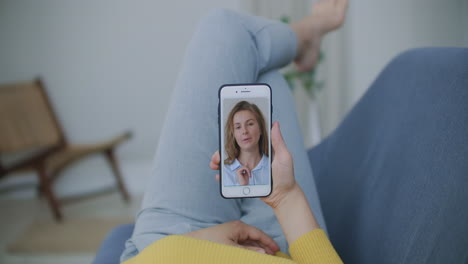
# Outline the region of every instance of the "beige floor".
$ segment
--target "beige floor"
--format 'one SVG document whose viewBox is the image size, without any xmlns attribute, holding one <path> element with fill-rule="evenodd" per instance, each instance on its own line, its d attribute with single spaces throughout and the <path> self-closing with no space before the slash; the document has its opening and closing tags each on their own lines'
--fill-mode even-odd
<svg viewBox="0 0 468 264">
<path fill-rule="evenodd" d="M 17 199 L 13 200 L 0 198 L 0 208 L 1 212 L 0 221 L 0 263 L 5 264 L 46 264 L 53 264 L 60 263 L 75 264 L 91 263 L 94 258 L 94 254 L 58 256 L 28 255 L 11 255 L 5 252 L 6 245 L 13 240 L 31 224 L 34 219 L 52 218 L 50 212 L 44 200 L 24 200 Z M 124 203 L 120 198 L 119 193 L 111 193 L 95 198 L 67 205 L 64 209 L 64 213 L 65 217 L 87 216 L 109 218 L 114 217 L 118 219 L 127 218 L 133 218 L 136 214 L 139 208 L 141 200 L 141 196 L 134 197 L 130 203 Z"/>
</svg>

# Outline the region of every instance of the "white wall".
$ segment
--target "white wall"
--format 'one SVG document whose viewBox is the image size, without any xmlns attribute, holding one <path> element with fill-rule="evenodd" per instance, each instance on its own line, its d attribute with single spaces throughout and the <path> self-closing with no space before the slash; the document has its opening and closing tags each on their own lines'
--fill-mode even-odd
<svg viewBox="0 0 468 264">
<path fill-rule="evenodd" d="M 161 127 L 184 51 L 198 20 L 212 8 L 221 6 L 239 9 L 248 7 L 250 0 L 156 1 L 150 0 L 123 1 L 99 0 L 65 1 L 57 0 L 25 1 L 0 0 L 0 83 L 30 79 L 38 75 L 43 76 L 51 98 L 68 137 L 73 142 L 92 142 L 104 139 L 126 129 L 131 129 L 136 136 L 118 150 L 119 158 L 124 161 L 122 166 L 131 186 L 136 186 L 146 179 Z M 325 135 L 335 127 L 344 115 L 368 87 L 387 62 L 401 51 L 411 47 L 434 45 L 459 45 L 468 46 L 468 0 L 351 0 L 346 25 L 339 33 L 328 37 L 324 42 L 329 42 L 330 50 L 326 55 L 328 85 L 338 87 L 325 92 L 323 97 L 326 104 L 321 114 Z M 69 171 L 57 187 L 62 194 L 107 184 L 111 181 L 110 172 L 101 158 L 90 158 Z"/>
<path fill-rule="evenodd" d="M 391 1 L 387 0 L 360 0 L 351 2 L 345 28 L 345 45 L 346 82 L 347 86 L 344 90 L 346 98 L 346 110 L 350 108 L 363 94 L 390 59 L 406 49 L 424 46 L 463 46 L 468 47 L 468 0 L 395 0 Z"/>
<path fill-rule="evenodd" d="M 153 156 L 172 90 L 186 46 L 200 18 L 215 7 L 239 8 L 238 0 L 163 1 L 145 0 L 129 1 L 97 0 L 68 1 L 54 0 L 28 1 L 0 0 L 0 83 L 31 79 L 38 75 L 43 77 L 54 106 L 70 142 L 93 142 L 107 138 L 127 129 L 134 131 L 134 138 L 119 148 L 119 159 L 124 161 L 123 167 L 131 181 L 135 178 L 142 180 L 141 169 L 131 169 L 138 166 L 126 165 L 126 161 L 136 160 L 139 165 L 142 160 L 151 160 Z M 108 170 L 99 158 L 92 158 L 67 172 L 63 180 L 56 186 L 59 192 L 66 193 L 102 184 L 111 180 Z"/>
<path fill-rule="evenodd" d="M 213 7 L 222 6 L 237 8 L 237 0 L 169 1 L 112 1 L 108 0 L 64 1 L 57 0 L 23 1 L 0 1 L 0 83 L 17 80 L 30 79 L 37 75 L 43 75 L 54 105 L 70 140 L 77 142 L 100 140 L 126 129 L 135 131 L 135 138 L 128 144 L 122 148 L 122 156 L 131 158 L 152 155 L 159 135 L 160 125 L 163 119 L 184 51 L 198 20 Z"/>
</svg>

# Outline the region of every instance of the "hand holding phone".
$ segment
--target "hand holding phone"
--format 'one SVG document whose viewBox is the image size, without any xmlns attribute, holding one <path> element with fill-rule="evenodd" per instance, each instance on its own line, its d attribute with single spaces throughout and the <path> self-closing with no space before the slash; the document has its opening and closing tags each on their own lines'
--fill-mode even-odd
<svg viewBox="0 0 468 264">
<path fill-rule="evenodd" d="M 271 137 L 272 147 L 275 154 L 272 161 L 272 176 L 274 180 L 272 192 L 269 196 L 260 199 L 272 208 L 278 220 L 287 239 L 290 244 L 303 235 L 315 229 L 320 228 L 311 209 L 304 193 L 295 180 L 294 173 L 293 159 L 282 136 L 279 123 L 275 122 L 272 127 L 271 132 Z M 210 164 L 211 169 L 216 170 L 220 170 L 220 155 L 218 150 L 212 156 Z M 215 178 L 220 181 L 219 173 Z"/>
<path fill-rule="evenodd" d="M 275 154 L 272 160 L 272 172 L 273 184 L 272 195 L 262 198 L 261 200 L 273 208 L 275 208 L 295 190 L 300 189 L 295 181 L 293 161 L 292 156 L 287 147 L 282 136 L 280 126 L 278 122 L 275 122 L 272 127 L 271 132 L 272 150 Z M 218 150 L 212 155 L 209 166 L 213 170 L 220 171 L 221 167 L 220 160 L 220 154 Z M 220 175 L 216 173 L 216 180 L 220 183 Z"/>
</svg>

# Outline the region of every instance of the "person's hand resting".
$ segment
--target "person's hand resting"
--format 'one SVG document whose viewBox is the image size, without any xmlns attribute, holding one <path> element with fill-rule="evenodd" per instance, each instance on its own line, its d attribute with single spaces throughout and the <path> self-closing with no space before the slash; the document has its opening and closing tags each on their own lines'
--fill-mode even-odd
<svg viewBox="0 0 468 264">
<path fill-rule="evenodd" d="M 184 235 L 199 239 L 208 240 L 214 242 L 230 245 L 262 253 L 273 255 L 279 250 L 279 246 L 275 243 L 273 239 L 260 230 L 252 226 L 246 224 L 240 221 L 234 221 L 222 224 L 184 234 Z"/>
<path fill-rule="evenodd" d="M 272 171 L 273 181 L 273 189 L 270 196 L 262 198 L 262 201 L 274 208 L 275 208 L 285 199 L 288 194 L 294 190 L 297 185 L 294 176 L 293 161 L 292 156 L 288 150 L 281 133 L 279 123 L 274 121 L 271 132 L 271 136 L 273 151 Z M 210 168 L 214 170 L 219 170 L 220 166 L 220 156 L 217 150 L 213 155 L 210 164 Z M 219 174 L 217 174 L 216 178 L 219 182 Z"/>
</svg>

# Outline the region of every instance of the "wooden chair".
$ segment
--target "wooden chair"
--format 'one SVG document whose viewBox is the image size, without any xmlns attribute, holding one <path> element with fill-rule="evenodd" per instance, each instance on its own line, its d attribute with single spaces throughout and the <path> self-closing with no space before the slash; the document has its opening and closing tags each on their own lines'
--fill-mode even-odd
<svg viewBox="0 0 468 264">
<path fill-rule="evenodd" d="M 29 82 L 0 85 L 0 158 L 0 179 L 13 174 L 32 170 L 36 172 L 39 180 L 38 190 L 40 195 L 44 195 L 47 199 L 55 219 L 59 221 L 63 219 L 60 203 L 53 191 L 52 184 L 66 167 L 76 161 L 90 154 L 97 153 L 103 153 L 109 162 L 116 179 L 117 186 L 124 200 L 128 201 L 130 198 L 123 181 L 114 153 L 114 148 L 118 145 L 131 137 L 131 133 L 127 132 L 108 141 L 95 144 L 77 145 L 71 144 L 67 141 L 62 128 L 53 110 L 48 98 L 42 81 L 38 77 L 35 81 Z M 9 156 L 17 156 L 28 152 L 27 156 L 4 165 L 4 157 Z"/>
</svg>

